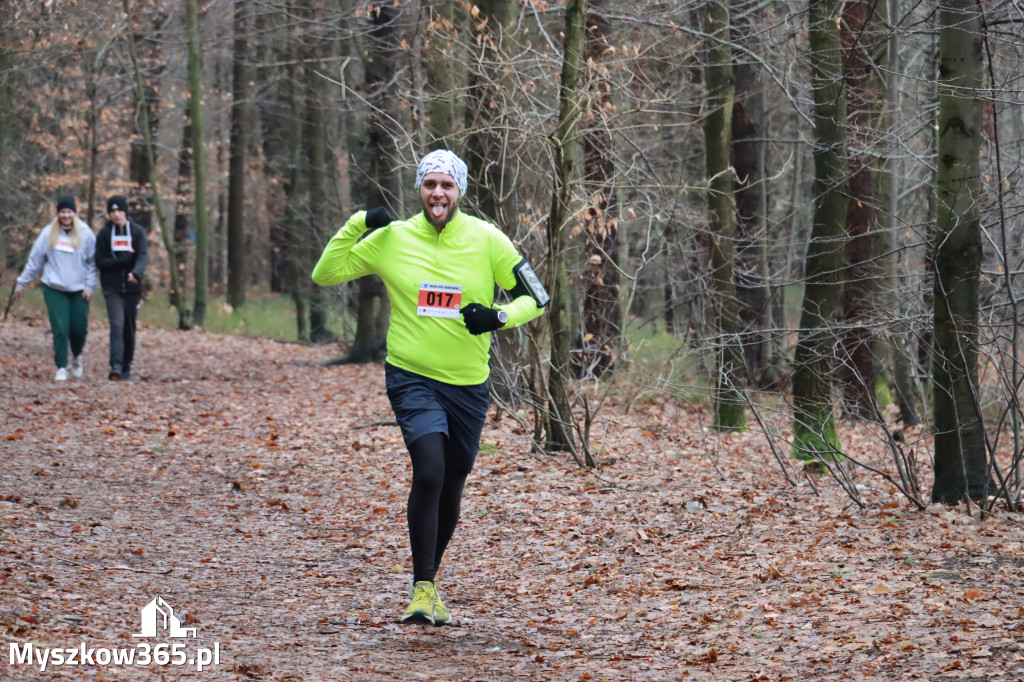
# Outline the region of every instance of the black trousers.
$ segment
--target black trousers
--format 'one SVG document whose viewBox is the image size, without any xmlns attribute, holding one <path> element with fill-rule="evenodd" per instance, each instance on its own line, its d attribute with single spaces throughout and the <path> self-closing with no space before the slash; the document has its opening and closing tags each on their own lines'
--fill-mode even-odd
<svg viewBox="0 0 1024 682">
<path fill-rule="evenodd" d="M 439 569 L 443 555 L 453 535 L 459 520 L 464 486 L 475 460 L 475 455 L 452 445 L 451 441 L 441 433 L 432 433 L 422 437 L 409 446 L 413 470 L 413 479 L 408 502 L 407 512 L 413 561 L 413 582 L 433 581 Z"/>
<path fill-rule="evenodd" d="M 464 484 L 474 465 L 490 399 L 487 383 L 469 386 L 450 385 L 386 364 L 385 369 L 387 394 L 402 430 L 411 459 L 413 474 L 407 510 L 413 565 L 414 581 L 433 581 L 459 519 Z"/>
<path fill-rule="evenodd" d="M 104 296 L 110 328 L 110 367 L 118 366 L 123 370 L 128 370 L 131 366 L 134 357 L 138 308 L 141 300 L 141 290 L 118 293 L 104 291 Z"/>
</svg>

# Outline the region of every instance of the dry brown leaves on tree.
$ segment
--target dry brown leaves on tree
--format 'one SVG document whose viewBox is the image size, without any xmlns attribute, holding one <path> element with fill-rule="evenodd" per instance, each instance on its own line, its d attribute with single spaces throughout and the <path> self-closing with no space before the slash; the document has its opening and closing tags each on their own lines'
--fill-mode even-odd
<svg viewBox="0 0 1024 682">
<path fill-rule="evenodd" d="M 661 398 L 624 413 L 608 407 L 612 424 L 598 474 L 579 470 L 567 458 L 530 455 L 528 439 L 510 419 L 489 423 L 439 585 L 457 623 L 452 627 L 401 626 L 397 621 L 407 601 L 410 564 L 404 514 L 410 467 L 385 397 L 380 365 L 319 367 L 335 350 L 203 334 L 141 329 L 135 382 L 120 385 L 105 379 L 106 329 L 94 325 L 88 342 L 86 379 L 54 385 L 45 321 L 11 319 L 0 328 L 0 385 L 5 387 L 0 433 L 0 628 L 5 680 L 84 676 L 93 679 L 540 679 L 1019 679 L 1024 677 L 1024 557 L 1019 519 L 994 515 L 981 520 L 937 506 L 920 513 L 874 479 L 861 478 L 867 509 L 857 508 L 832 484 L 788 486 L 759 434 L 708 436 L 693 413 Z M 202 672 L 170 666 L 32 668 L 8 663 L 9 643 L 51 647 L 131 647 L 143 606 L 159 595 L 197 632 L 200 647 L 220 643 L 221 663 Z M 720 475 L 708 461 L 709 436 L 714 442 Z M 870 439 L 848 426 L 844 442 Z"/>
</svg>

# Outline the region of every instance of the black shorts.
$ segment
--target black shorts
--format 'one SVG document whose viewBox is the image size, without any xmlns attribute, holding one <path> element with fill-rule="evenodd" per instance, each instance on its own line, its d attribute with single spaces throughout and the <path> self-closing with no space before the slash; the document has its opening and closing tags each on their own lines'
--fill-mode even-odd
<svg viewBox="0 0 1024 682">
<path fill-rule="evenodd" d="M 476 456 L 482 431 L 490 401 L 488 381 L 478 385 L 462 386 L 452 385 L 422 376 L 385 363 L 385 378 L 386 392 L 403 435 L 404 441 L 407 446 L 428 433 L 443 433 L 464 452 Z"/>
</svg>

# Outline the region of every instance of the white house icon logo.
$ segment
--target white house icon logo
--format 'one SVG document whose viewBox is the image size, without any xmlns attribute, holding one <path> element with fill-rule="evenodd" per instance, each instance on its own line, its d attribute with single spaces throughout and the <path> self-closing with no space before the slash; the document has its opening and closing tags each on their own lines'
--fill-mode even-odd
<svg viewBox="0 0 1024 682">
<path fill-rule="evenodd" d="M 159 596 L 141 609 L 141 619 L 142 631 L 131 636 L 137 638 L 158 637 L 158 627 L 162 628 L 169 638 L 179 638 L 196 637 L 196 627 L 186 628 L 182 627 L 180 620 L 174 615 L 172 607 Z"/>
</svg>

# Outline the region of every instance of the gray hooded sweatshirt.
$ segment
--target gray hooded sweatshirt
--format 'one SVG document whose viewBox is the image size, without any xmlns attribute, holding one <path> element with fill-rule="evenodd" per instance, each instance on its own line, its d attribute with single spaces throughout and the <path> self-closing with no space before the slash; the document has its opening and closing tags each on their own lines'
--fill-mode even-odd
<svg viewBox="0 0 1024 682">
<path fill-rule="evenodd" d="M 49 236 L 51 230 L 60 228 L 55 221 L 43 229 L 32 247 L 28 261 L 16 285 L 18 290 L 24 289 L 41 273 L 41 280 L 44 285 L 53 289 L 65 292 L 85 291 L 91 294 L 96 286 L 99 274 L 94 260 L 96 243 L 94 234 L 86 223 L 76 217 L 75 221 L 80 235 L 80 245 L 72 252 L 50 247 Z"/>
</svg>

